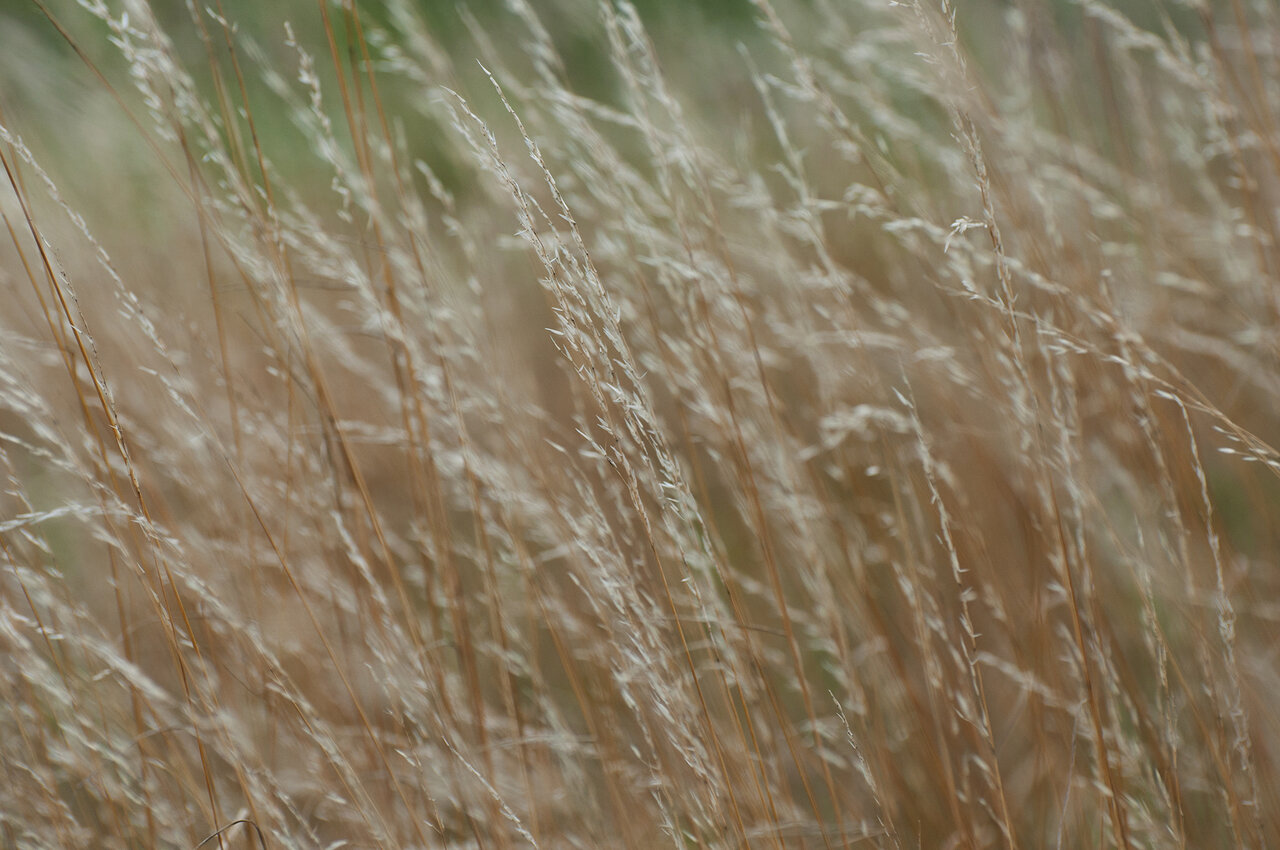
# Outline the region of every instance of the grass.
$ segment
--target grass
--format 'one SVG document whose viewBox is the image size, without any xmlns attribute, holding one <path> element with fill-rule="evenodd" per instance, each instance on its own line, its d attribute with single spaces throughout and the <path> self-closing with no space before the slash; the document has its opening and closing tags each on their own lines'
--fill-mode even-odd
<svg viewBox="0 0 1280 850">
<path fill-rule="evenodd" d="M 1276 203 L 1280 198 L 1280 18 L 1267 3 L 1041 2 L 950 4 L 761 0 L 692 14 L 651 4 L 546 0 L 419 10 L 408 1 L 196 6 L 35 1 L 0 10 L 0 207 L 7 242 L 0 250 L 0 558 L 0 847 L 1258 848 L 1280 844 L 1277 620 L 1280 616 L 1280 412 Z"/>
</svg>

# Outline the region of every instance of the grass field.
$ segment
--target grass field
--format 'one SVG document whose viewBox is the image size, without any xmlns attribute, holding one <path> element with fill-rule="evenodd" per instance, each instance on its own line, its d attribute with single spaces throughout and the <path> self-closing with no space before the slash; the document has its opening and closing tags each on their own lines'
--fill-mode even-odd
<svg viewBox="0 0 1280 850">
<path fill-rule="evenodd" d="M 614 0 L 182 2 L 8 0 L 0 11 L 0 679 L 0 848 L 1026 848 L 1259 848 L 1280 846 L 1280 74 L 1280 9 L 1266 0 L 758 0 L 681 5 Z"/>
</svg>

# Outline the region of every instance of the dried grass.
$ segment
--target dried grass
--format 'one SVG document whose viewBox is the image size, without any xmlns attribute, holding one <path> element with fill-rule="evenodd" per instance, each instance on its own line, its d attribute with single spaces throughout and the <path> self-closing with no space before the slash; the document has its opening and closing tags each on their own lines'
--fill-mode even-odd
<svg viewBox="0 0 1280 850">
<path fill-rule="evenodd" d="M 1280 18 L 1269 4 L 752 2 L 756 27 L 729 34 L 686 11 L 675 29 L 625 3 L 509 0 L 501 13 L 420 16 L 405 0 L 255 11 L 242 28 L 224 8 L 35 1 L 19 32 L 42 37 L 0 64 L 13 86 L 0 108 L 3 312 L 0 316 L 0 694 L 0 847 L 939 847 L 1259 848 L 1280 843 L 1277 621 L 1280 617 L 1280 411 L 1276 203 L 1280 198 Z M 52 85 L 70 100 L 51 110 L 36 102 Z"/>
</svg>

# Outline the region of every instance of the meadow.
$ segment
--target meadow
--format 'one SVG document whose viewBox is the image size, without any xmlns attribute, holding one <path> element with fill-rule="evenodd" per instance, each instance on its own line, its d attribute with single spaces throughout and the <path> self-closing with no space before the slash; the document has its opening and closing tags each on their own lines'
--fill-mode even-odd
<svg viewBox="0 0 1280 850">
<path fill-rule="evenodd" d="M 173 2 L 160 0 L 6 0 L 0 17 L 0 848 L 629 848 L 1117 848 L 1280 847 L 1280 7 L 1265 0 L 753 0 L 677 4 L 620 0 Z"/>
</svg>

